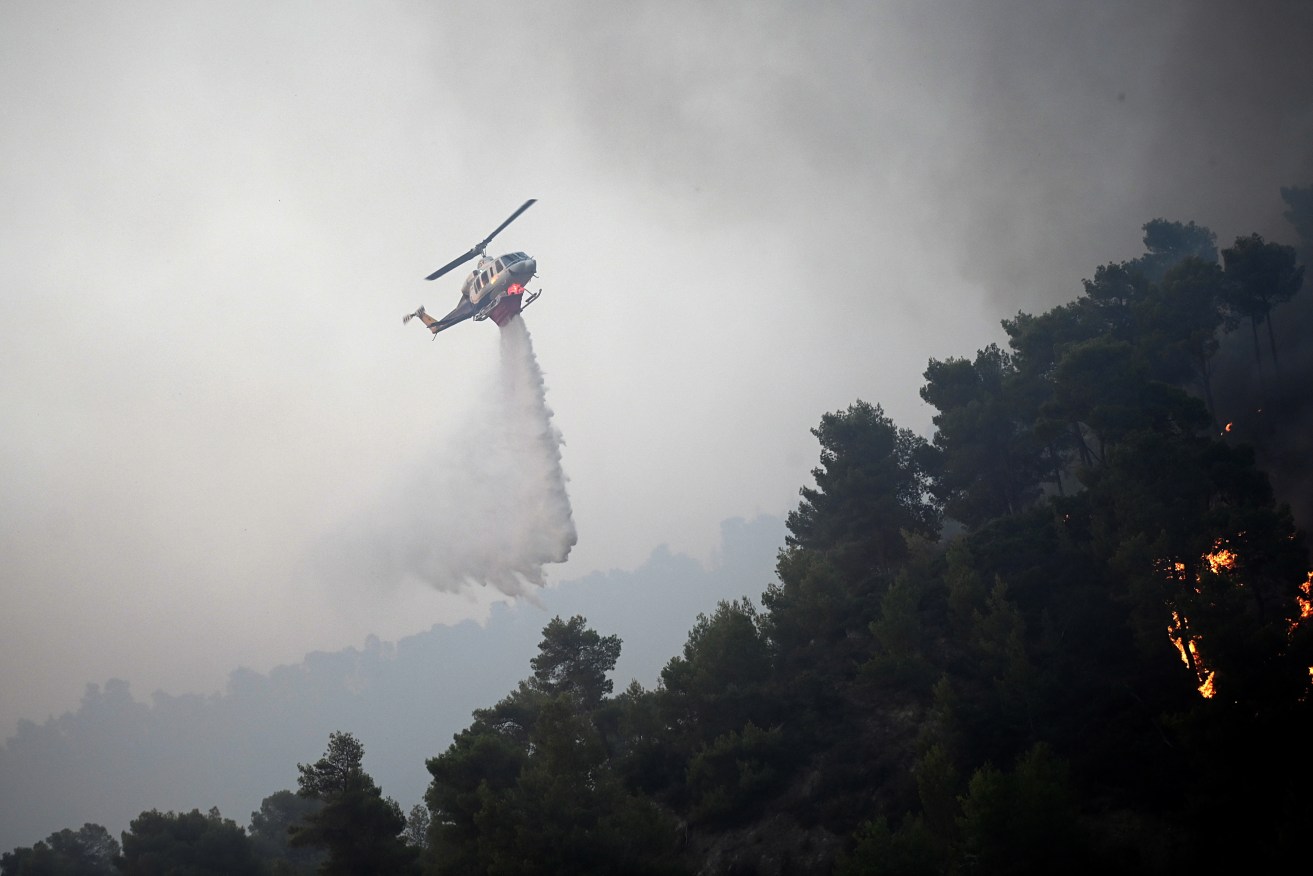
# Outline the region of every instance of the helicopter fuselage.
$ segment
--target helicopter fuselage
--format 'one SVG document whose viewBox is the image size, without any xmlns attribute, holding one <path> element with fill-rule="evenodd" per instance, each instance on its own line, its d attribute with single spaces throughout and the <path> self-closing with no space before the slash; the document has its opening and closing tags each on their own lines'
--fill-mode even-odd
<svg viewBox="0 0 1313 876">
<path fill-rule="evenodd" d="M 475 270 L 467 277 L 462 286 L 462 296 L 476 306 L 492 303 L 508 294 L 522 294 L 525 286 L 536 272 L 536 260 L 522 252 L 512 252 L 496 258 L 481 257 Z"/>
</svg>

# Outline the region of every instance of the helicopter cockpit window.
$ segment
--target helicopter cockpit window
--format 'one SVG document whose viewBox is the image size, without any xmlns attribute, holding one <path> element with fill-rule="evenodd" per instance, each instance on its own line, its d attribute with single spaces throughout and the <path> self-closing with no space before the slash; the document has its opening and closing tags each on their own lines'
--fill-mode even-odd
<svg viewBox="0 0 1313 876">
<path fill-rule="evenodd" d="M 497 259 L 494 263 L 493 272 L 499 272 L 504 269 L 504 264 L 502 259 Z"/>
<path fill-rule="evenodd" d="M 504 261 L 507 266 L 517 263 L 526 259 L 527 257 L 523 252 L 515 252 L 503 256 Z"/>
</svg>

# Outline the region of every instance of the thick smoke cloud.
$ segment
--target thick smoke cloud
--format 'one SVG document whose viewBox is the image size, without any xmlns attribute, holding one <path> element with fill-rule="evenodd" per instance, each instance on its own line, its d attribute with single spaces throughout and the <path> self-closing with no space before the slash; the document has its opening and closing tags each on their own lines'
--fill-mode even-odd
<svg viewBox="0 0 1313 876">
<path fill-rule="evenodd" d="M 971 86 L 952 95 L 960 103 L 958 158 L 943 177 L 960 195 L 960 209 L 948 219 L 961 272 L 976 279 L 1007 316 L 1019 309 L 1037 311 L 1073 299 L 1097 265 L 1138 255 L 1141 224 L 1156 218 L 1197 222 L 1217 231 L 1221 247 L 1253 231 L 1272 237 L 1289 233 L 1281 217 L 1280 187 L 1313 181 L 1313 79 L 1307 47 L 1313 28 L 1313 5 L 1302 2 L 1243 4 L 1229 2 L 1056 4 L 1012 0 L 964 9 L 972 36 L 961 58 Z"/>
<path fill-rule="evenodd" d="M 479 411 L 473 412 L 456 435 L 409 465 L 371 507 L 325 545 L 314 562 L 315 573 L 345 588 L 357 588 L 366 583 L 389 589 L 414 580 L 442 591 L 458 592 L 472 585 L 488 585 L 507 596 L 535 599 L 534 590 L 544 584 L 543 565 L 565 562 L 577 539 L 561 461 L 561 438 L 546 402 L 545 385 L 524 320 L 516 317 L 501 329 L 500 367 Z M 417 410 L 441 409 L 440 386 Z"/>
<path fill-rule="evenodd" d="M 565 103 L 624 179 L 647 178 L 691 200 L 719 223 L 765 214 L 826 215 L 817 225 L 824 246 L 888 250 L 899 243 L 895 228 L 872 226 L 871 216 L 895 208 L 919 245 L 935 241 L 940 256 L 997 306 L 1002 317 L 1068 302 L 1099 263 L 1135 256 L 1142 223 L 1157 218 L 1199 222 L 1216 230 L 1223 245 L 1240 233 L 1274 234 L 1281 228 L 1279 187 L 1313 180 L 1313 81 L 1307 48 L 1313 29 L 1313 4 L 1300 0 L 1242 4 L 1230 0 L 1062 2 L 1032 0 L 947 4 L 847 1 L 817 7 L 780 2 L 680 5 L 678 33 L 654 42 L 629 8 L 598 12 L 594 4 L 542 7 L 531 34 L 557 25 L 573 47 L 539 59 L 567 87 L 551 104 Z M 791 242 L 803 254 L 827 251 L 795 229 Z M 662 19 L 671 4 L 642 4 L 641 18 Z"/>
</svg>

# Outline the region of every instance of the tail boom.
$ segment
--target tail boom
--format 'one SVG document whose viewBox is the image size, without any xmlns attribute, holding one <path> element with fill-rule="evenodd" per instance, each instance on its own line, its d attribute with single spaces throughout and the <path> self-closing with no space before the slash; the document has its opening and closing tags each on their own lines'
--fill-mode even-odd
<svg viewBox="0 0 1313 876">
<path fill-rule="evenodd" d="M 424 306 L 421 305 L 416 311 L 405 315 L 403 318 L 403 324 L 407 324 L 411 319 L 417 317 L 429 328 L 432 333 L 436 335 L 440 328 L 437 320 L 426 313 Z"/>
</svg>

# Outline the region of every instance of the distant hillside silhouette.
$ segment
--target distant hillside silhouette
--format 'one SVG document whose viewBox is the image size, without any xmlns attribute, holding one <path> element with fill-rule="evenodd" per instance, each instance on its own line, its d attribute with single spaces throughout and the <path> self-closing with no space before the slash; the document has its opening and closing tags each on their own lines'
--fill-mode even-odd
<svg viewBox="0 0 1313 876">
<path fill-rule="evenodd" d="M 217 806 L 224 815 L 244 825 L 268 794 L 296 787 L 296 763 L 314 761 L 331 731 L 353 732 L 367 747 L 366 766 L 385 792 L 407 808 L 421 800 L 429 778 L 423 762 L 444 751 L 475 710 L 504 696 L 524 677 L 544 627 L 554 616 L 584 615 L 595 629 L 621 637 L 624 646 L 614 674 L 617 689 L 636 679 L 646 686 L 655 685 L 661 667 L 679 652 L 698 614 L 714 610 L 719 600 L 747 596 L 758 599 L 772 579 L 776 555 L 785 538 L 782 518 L 723 521 L 721 549 L 709 567 L 660 545 L 638 569 L 596 573 L 541 591 L 543 609 L 526 603 L 496 606 L 485 627 L 470 620 L 455 626 L 440 625 L 390 644 L 371 636 L 362 648 L 310 653 L 300 664 L 277 667 L 265 675 L 245 668 L 232 671 L 225 692 L 211 695 L 171 695 L 156 691 L 146 703 L 135 699 L 128 681 L 116 679 L 89 685 L 78 709 L 38 724 L 25 720 L 0 749 L 0 851 L 31 844 L 57 830 L 90 822 L 103 825 L 115 836 L 145 809 L 182 811 Z"/>
</svg>

